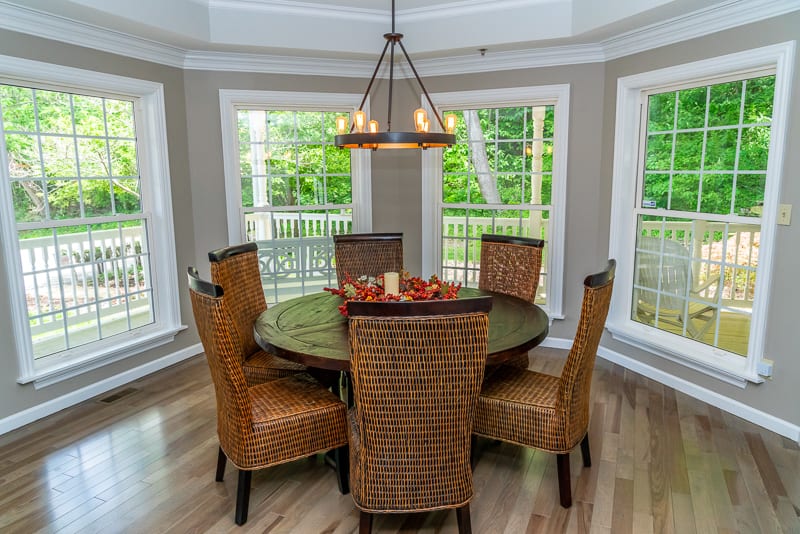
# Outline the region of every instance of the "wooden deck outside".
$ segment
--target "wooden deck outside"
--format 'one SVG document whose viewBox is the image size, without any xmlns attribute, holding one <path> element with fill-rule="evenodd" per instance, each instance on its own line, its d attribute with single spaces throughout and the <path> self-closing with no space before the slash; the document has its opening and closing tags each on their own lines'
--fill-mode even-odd
<svg viewBox="0 0 800 534">
<path fill-rule="evenodd" d="M 217 448 L 214 395 L 205 359 L 200 356 L 104 395 L 110 405 L 93 399 L 0 438 L 0 530 L 4 533 L 61 532 L 137 532 L 235 532 L 350 533 L 357 530 L 358 516 L 351 496 L 338 494 L 334 473 L 319 458 L 294 462 L 254 473 L 249 522 L 236 528 L 233 517 L 237 475 L 229 465 L 224 483 L 213 482 Z M 473 531 L 477 534 L 495 533 L 574 532 L 621 533 L 800 532 L 800 448 L 798 444 L 600 359 L 594 377 L 590 433 L 593 467 L 582 469 L 579 452 L 572 453 L 574 507 L 567 509 L 559 507 L 554 456 L 505 444 L 480 441 L 480 458 L 475 471 L 475 494 L 471 504 Z M 374 532 L 456 532 L 455 513 L 437 512 L 426 514 L 376 516 Z M 531 366 L 557 375 L 566 351 L 537 348 Z"/>
<path fill-rule="evenodd" d="M 698 341 L 741 355 L 746 356 L 748 349 L 750 326 L 750 315 L 746 314 L 734 313 L 723 311 L 720 314 L 719 335 L 715 346 L 715 333 L 713 328 L 700 337 Z M 682 328 L 670 324 L 662 323 L 659 328 L 682 336 Z"/>
</svg>

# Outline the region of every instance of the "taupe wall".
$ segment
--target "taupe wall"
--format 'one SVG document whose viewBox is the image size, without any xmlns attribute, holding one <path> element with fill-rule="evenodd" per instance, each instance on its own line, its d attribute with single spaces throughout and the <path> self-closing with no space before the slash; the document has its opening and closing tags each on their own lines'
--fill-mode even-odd
<svg viewBox="0 0 800 534">
<path fill-rule="evenodd" d="M 0 53 L 159 81 L 165 83 L 181 299 L 183 322 L 191 326 L 175 343 L 41 391 L 15 384 L 16 360 L 13 354 L 0 355 L 0 414 L 1 418 L 198 341 L 187 300 L 183 273 L 187 264 L 197 265 L 203 273 L 208 273 L 206 251 L 227 244 L 227 233 L 219 109 L 219 89 L 245 89 L 346 92 L 362 93 L 366 79 L 184 71 L 132 60 L 0 30 Z M 571 87 L 565 254 L 564 321 L 556 321 L 551 330 L 553 337 L 572 338 L 577 324 L 584 275 L 604 265 L 608 252 L 616 81 L 621 76 L 797 38 L 800 25 L 799 13 L 605 63 L 426 78 L 425 83 L 430 92 L 499 88 L 568 83 Z M 800 351 L 796 348 L 792 332 L 795 304 L 800 301 L 798 286 L 790 279 L 800 264 L 798 225 L 778 229 L 777 269 L 771 298 L 767 353 L 776 363 L 776 378 L 760 386 L 750 385 L 742 391 L 605 337 L 604 346 L 795 424 L 800 424 L 800 403 L 793 387 L 800 379 Z M 405 236 L 405 266 L 412 272 L 421 270 L 421 186 L 419 151 L 386 151 L 372 154 L 373 231 L 402 231 Z M 796 104 L 800 95 L 800 65 L 796 66 L 788 145 L 785 163 L 782 203 L 800 204 L 800 186 L 790 178 L 800 173 L 800 155 L 790 149 L 800 143 L 800 118 Z M 419 92 L 411 81 L 401 80 L 395 84 L 394 130 L 411 128 L 409 111 L 419 106 Z M 387 83 L 381 81 L 372 97 L 373 115 L 384 121 Z M 10 340 L 8 299 L 0 295 L 0 337 Z"/>
<path fill-rule="evenodd" d="M 796 216 L 791 226 L 778 226 L 773 287 L 768 297 L 770 302 L 767 322 L 765 356 L 775 361 L 775 376 L 761 385 L 749 384 L 742 390 L 616 341 L 606 334 L 602 343 L 606 347 L 637 359 L 652 366 L 800 426 L 800 350 L 796 335 L 800 286 L 797 282 L 797 275 L 800 270 L 800 223 Z M 602 207 L 595 237 L 600 243 L 607 243 L 611 200 L 616 83 L 619 77 L 792 40 L 800 38 L 800 13 L 795 13 L 608 62 L 606 66 L 602 163 L 602 184 L 598 202 Z M 800 51 L 796 51 L 786 146 L 780 202 L 794 205 L 796 210 L 800 203 L 800 155 L 797 149 L 800 144 Z"/>
<path fill-rule="evenodd" d="M 169 151 L 169 160 L 172 188 L 177 262 L 180 268 L 195 259 L 192 220 L 191 186 L 189 173 L 183 75 L 182 70 L 126 58 L 7 31 L 0 30 L 0 54 L 158 82 L 164 85 Z M 11 327 L 10 306 L 6 291 L 0 291 L 0 420 L 6 417 L 177 351 L 199 342 L 191 315 L 191 309 L 186 288 L 186 278 L 183 274 L 179 279 L 182 322 L 190 328 L 180 333 L 174 342 L 54 385 L 37 390 L 30 385 L 18 385 L 15 380 L 19 375 L 13 340 L 14 333 Z M 0 261 L 0 280 L 5 288 L 7 277 L 4 266 Z"/>
</svg>

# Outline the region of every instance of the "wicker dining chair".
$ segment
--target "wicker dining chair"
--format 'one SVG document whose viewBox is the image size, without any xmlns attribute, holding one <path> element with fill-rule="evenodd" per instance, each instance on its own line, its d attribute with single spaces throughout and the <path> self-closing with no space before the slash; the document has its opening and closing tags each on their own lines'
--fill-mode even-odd
<svg viewBox="0 0 800 534">
<path fill-rule="evenodd" d="M 504 235 L 482 234 L 481 241 L 479 288 L 516 297 L 531 303 L 535 301 L 541 269 L 544 240 Z M 523 369 L 527 369 L 529 365 L 528 353 L 522 353 L 504 364 Z"/>
<path fill-rule="evenodd" d="M 477 435 L 556 453 L 561 505 L 566 508 L 572 505 L 569 465 L 569 454 L 580 442 L 584 466 L 591 466 L 588 431 L 591 378 L 597 349 L 603 330 L 611 298 L 616 261 L 611 259 L 604 271 L 586 277 L 584 281 L 584 294 L 581 315 L 576 335 L 560 377 L 503 366 L 498 369 L 485 381 L 478 403 L 473 432 Z"/>
<path fill-rule="evenodd" d="M 403 268 L 403 233 L 369 233 L 367 234 L 342 234 L 333 236 L 337 279 L 340 287 L 345 277 L 357 278 L 361 276 L 368 276 L 375 277 L 386 272 L 400 272 Z"/>
<path fill-rule="evenodd" d="M 253 335 L 254 324 L 259 315 L 266 310 L 267 306 L 262 286 L 256 243 L 251 242 L 218 249 L 208 253 L 211 270 L 211 281 L 223 288 L 244 358 L 242 362 L 245 377 L 249 386 L 307 371 L 305 366 L 267 353 L 258 346 Z"/>
<path fill-rule="evenodd" d="M 456 508 L 460 534 L 471 532 L 469 506 L 473 493 L 470 454 L 472 423 L 487 356 L 488 313 L 491 308 L 491 296 L 472 299 L 427 302 L 389 303 L 352 302 L 348 304 L 352 377 L 356 404 L 349 414 L 350 478 L 353 498 L 360 511 L 360 533 L 371 532 L 372 513 L 406 513 Z"/>
<path fill-rule="evenodd" d="M 304 374 L 272 380 L 252 387 L 248 386 L 240 364 L 242 352 L 232 314 L 222 287 L 200 279 L 195 268 L 190 267 L 188 274 L 191 300 L 195 320 L 212 376 L 216 397 L 219 446 L 216 480 L 222 482 L 228 458 L 239 471 L 235 515 L 235 523 L 242 526 L 247 520 L 252 471 L 310 456 L 319 452 L 335 449 L 339 487 L 343 494 L 348 493 L 347 468 L 348 459 L 346 421 L 346 406 L 332 393 Z"/>
</svg>

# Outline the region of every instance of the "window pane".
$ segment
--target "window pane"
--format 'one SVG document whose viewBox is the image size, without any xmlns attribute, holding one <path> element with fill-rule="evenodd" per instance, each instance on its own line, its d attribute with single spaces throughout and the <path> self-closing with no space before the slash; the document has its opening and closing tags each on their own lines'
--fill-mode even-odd
<svg viewBox="0 0 800 534">
<path fill-rule="evenodd" d="M 773 110 L 773 104 L 775 75 L 746 80 L 744 119 L 744 123 L 754 123 L 771 122 Z"/>
<path fill-rule="evenodd" d="M 700 211 L 705 213 L 720 214 L 727 214 L 731 213 L 731 201 L 733 193 L 733 176 L 725 174 L 704 175 L 703 179 L 702 194 Z"/>
<path fill-rule="evenodd" d="M 739 162 L 739 169 L 744 170 L 766 170 L 768 160 L 770 137 L 770 127 L 751 127 L 742 129 L 742 144 Z"/>
<path fill-rule="evenodd" d="M 703 142 L 703 132 L 691 132 L 689 133 L 678 133 L 675 137 L 675 152 L 673 166 L 674 170 L 690 170 L 699 171 L 701 167 L 701 162 Z"/>
<path fill-rule="evenodd" d="M 675 110 L 675 92 L 659 94 L 650 96 L 648 104 L 649 104 L 648 132 L 654 132 L 672 130 L 675 118 L 674 116 Z"/>
<path fill-rule="evenodd" d="M 644 174 L 644 194 L 642 200 L 642 208 L 659 208 L 666 209 L 668 205 L 670 186 L 670 175 L 663 173 L 653 173 L 649 172 Z"/>
<path fill-rule="evenodd" d="M 726 170 L 730 171 L 734 170 L 736 156 L 738 129 L 726 129 L 720 130 L 709 131 L 707 137 L 706 151 L 704 168 L 707 170 Z"/>
<path fill-rule="evenodd" d="M 658 170 L 667 171 L 671 169 L 673 134 L 659 134 L 657 135 L 649 135 L 647 139 L 647 147 L 646 168 L 649 172 Z"/>
<path fill-rule="evenodd" d="M 763 174 L 739 174 L 736 179 L 735 209 L 735 213 L 739 215 L 761 217 L 764 198 L 764 190 L 767 177 Z"/>
<path fill-rule="evenodd" d="M 103 105 L 103 99 L 98 97 L 92 97 L 80 95 L 73 96 L 73 107 L 75 115 L 75 130 L 78 135 L 104 137 L 106 133 L 105 121 Z"/>
<path fill-rule="evenodd" d="M 48 133 L 73 134 L 73 125 L 71 115 L 70 95 L 64 93 L 40 90 L 34 90 L 35 95 L 39 124 L 39 131 Z"/>
<path fill-rule="evenodd" d="M 672 180 L 672 185 L 670 195 L 670 209 L 681 211 L 697 211 L 700 178 L 699 174 L 675 174 Z"/>
<path fill-rule="evenodd" d="M 678 91 L 678 104 L 677 129 L 703 128 L 705 121 L 706 97 L 707 92 L 705 87 Z"/>
<path fill-rule="evenodd" d="M 709 126 L 718 126 L 735 125 L 739 123 L 741 103 L 742 83 L 741 81 L 732 82 L 714 85 L 710 87 L 709 118 Z"/>
<path fill-rule="evenodd" d="M 19 87 L 4 85 L 0 85 L 0 107 L 2 107 L 2 116 L 3 126 L 6 131 L 21 131 L 30 132 L 35 131 L 35 117 L 33 109 L 33 91 L 28 88 Z"/>
</svg>

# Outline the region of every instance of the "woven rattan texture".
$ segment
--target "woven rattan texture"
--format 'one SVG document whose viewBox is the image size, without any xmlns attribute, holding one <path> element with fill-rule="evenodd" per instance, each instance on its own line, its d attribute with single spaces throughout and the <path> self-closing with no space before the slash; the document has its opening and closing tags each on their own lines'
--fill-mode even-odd
<svg viewBox="0 0 800 534">
<path fill-rule="evenodd" d="M 470 441 L 474 411 L 485 367 L 488 333 L 488 314 L 481 313 L 422 317 L 350 317 L 351 366 L 356 407 L 351 413 L 350 435 L 351 467 L 351 489 L 356 505 L 367 512 L 398 512 L 460 507 L 471 500 L 473 487 L 470 465 Z"/>
<path fill-rule="evenodd" d="M 403 268 L 403 248 L 402 239 L 385 239 L 367 240 L 363 239 L 354 241 L 336 241 L 335 246 L 335 257 L 337 278 L 341 287 L 342 280 L 348 275 L 352 278 L 357 278 L 361 276 L 375 276 L 388 272 L 400 272 Z"/>
<path fill-rule="evenodd" d="M 586 433 L 588 427 L 591 378 L 597 349 L 607 315 L 614 280 L 596 288 L 585 287 L 580 321 L 574 342 L 560 377 L 552 377 L 531 371 L 524 371 L 504 366 L 494 372 L 485 382 L 478 404 L 474 427 L 475 434 L 557 453 L 569 452 L 579 443 Z"/>
<path fill-rule="evenodd" d="M 221 448 L 238 469 L 252 470 L 266 467 L 346 445 L 346 406 L 330 392 L 304 376 L 282 378 L 251 388 L 247 386 L 241 364 L 241 349 L 233 322 L 224 301 L 226 296 L 216 298 L 190 290 L 194 315 L 214 383 L 217 408 L 217 428 Z"/>
<path fill-rule="evenodd" d="M 212 261 L 210 265 L 211 269 L 212 283 L 222 286 L 226 301 L 232 317 L 244 358 L 242 364 L 248 385 L 255 385 L 266 381 L 293 375 L 306 370 L 305 366 L 268 354 L 261 350 L 254 339 L 253 330 L 254 324 L 259 315 L 267 309 L 260 276 L 259 263 L 256 251 L 249 251 L 227 257 L 219 262 Z"/>
<path fill-rule="evenodd" d="M 510 295 L 534 303 L 540 275 L 542 255 L 542 247 L 487 241 L 482 241 L 481 248 L 479 283 L 479 288 L 490 291 Z M 524 353 L 512 358 L 505 364 L 520 369 L 527 369 L 529 365 L 528 355 Z"/>
</svg>

